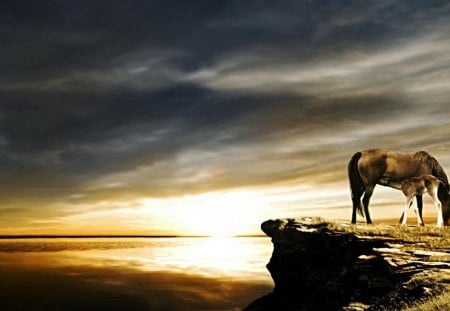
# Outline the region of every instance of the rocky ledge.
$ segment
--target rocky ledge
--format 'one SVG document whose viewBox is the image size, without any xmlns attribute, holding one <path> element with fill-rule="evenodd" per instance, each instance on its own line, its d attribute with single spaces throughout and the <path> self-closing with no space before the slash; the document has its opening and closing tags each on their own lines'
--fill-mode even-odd
<svg viewBox="0 0 450 311">
<path fill-rule="evenodd" d="M 338 226 L 316 219 L 305 218 L 300 220 L 287 219 L 283 220 L 268 220 L 261 225 L 262 231 L 272 238 L 274 249 L 267 267 L 274 281 L 275 287 L 273 292 L 252 302 L 244 311 L 275 310 L 401 310 L 412 303 L 448 294 L 450 279 L 450 249 L 440 246 L 432 246 L 423 239 L 391 237 L 382 230 L 377 233 L 369 232 L 359 233 L 355 226 L 342 224 Z M 423 232 L 404 231 L 403 236 L 416 235 L 423 238 Z M 394 230 L 406 230 L 391 225 Z M 439 235 L 431 234 L 438 239 L 442 239 Z M 439 304 L 432 309 L 440 309 Z"/>
</svg>

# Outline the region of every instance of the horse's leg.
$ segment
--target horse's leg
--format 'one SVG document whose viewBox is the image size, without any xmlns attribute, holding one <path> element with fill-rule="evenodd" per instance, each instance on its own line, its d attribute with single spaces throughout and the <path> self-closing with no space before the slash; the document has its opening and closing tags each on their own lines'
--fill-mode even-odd
<svg viewBox="0 0 450 311">
<path fill-rule="evenodd" d="M 351 224 L 356 224 L 357 211 L 358 212 L 363 216 L 363 213 L 361 205 L 361 198 L 365 190 L 363 189 L 366 187 L 362 186 L 360 187 L 355 187 L 355 189 L 352 189 L 352 201 L 353 205 L 352 216 Z"/>
<path fill-rule="evenodd" d="M 424 226 L 423 215 L 422 217 L 423 204 L 423 200 L 422 195 L 417 195 L 416 197 L 417 207 L 415 210 L 416 214 L 418 218 L 418 223 L 420 226 Z M 398 223 L 402 224 L 403 223 L 404 213 L 403 211 L 402 213 Z M 419 219 L 420 216 L 420 221 Z M 412 205 L 412 202 L 411 203 Z"/>
<path fill-rule="evenodd" d="M 420 194 L 416 195 L 417 207 L 417 209 L 414 209 L 414 211 L 418 217 L 420 216 L 420 220 L 419 222 L 419 218 L 416 219 L 418 220 L 420 226 L 424 226 L 424 224 L 422 214 L 423 205 L 422 196 L 423 195 Z M 398 222 L 399 224 L 403 223 L 403 218 L 405 214 L 403 211 Z M 412 201 L 411 200 L 411 205 L 408 207 L 411 207 L 412 203 Z"/>
<path fill-rule="evenodd" d="M 399 220 L 399 224 L 402 224 L 404 216 L 404 211 L 403 211 Z"/>
<path fill-rule="evenodd" d="M 416 207 L 414 208 L 417 219 L 418 226 L 424 226 L 424 224 L 423 219 L 418 207 Z M 411 202 L 411 206 L 413 203 L 413 199 Z"/>
<path fill-rule="evenodd" d="M 402 226 L 406 226 L 407 222 L 407 214 L 408 210 L 412 203 L 414 196 L 412 195 L 408 195 L 406 199 L 406 202 L 403 213 L 403 219 L 401 224 Z"/>
<path fill-rule="evenodd" d="M 434 190 L 430 195 L 432 198 L 433 202 L 436 207 L 438 211 L 437 224 L 438 227 L 442 227 L 444 225 L 442 209 L 442 205 L 438 197 L 437 190 L 437 188 L 435 192 Z"/>
<path fill-rule="evenodd" d="M 352 218 L 351 222 L 352 224 L 356 224 L 357 210 L 360 209 L 361 209 L 361 199 L 362 193 L 358 193 L 360 192 L 356 193 L 353 193 L 352 196 L 353 207 L 352 214 Z"/>
<path fill-rule="evenodd" d="M 372 224 L 372 221 L 370 216 L 368 206 L 369 208 L 370 199 L 373 193 L 374 189 L 375 186 L 367 186 L 362 201 L 364 209 L 365 216 L 366 218 L 367 224 Z"/>
<path fill-rule="evenodd" d="M 417 195 L 416 198 L 417 205 L 417 209 L 418 217 L 420 216 L 420 221 L 419 225 L 422 226 L 424 226 L 423 215 L 422 217 L 423 205 L 423 196 L 421 195 Z"/>
<path fill-rule="evenodd" d="M 359 203 L 355 203 L 353 200 L 353 206 L 352 215 L 351 222 L 352 224 L 356 224 L 356 215 L 357 209 L 356 204 L 357 204 Z"/>
</svg>

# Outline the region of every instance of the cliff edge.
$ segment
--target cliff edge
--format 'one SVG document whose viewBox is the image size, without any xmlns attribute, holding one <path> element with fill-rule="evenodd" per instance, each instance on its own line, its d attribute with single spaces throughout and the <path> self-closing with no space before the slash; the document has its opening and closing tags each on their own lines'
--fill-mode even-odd
<svg viewBox="0 0 450 311">
<path fill-rule="evenodd" d="M 444 297 L 444 301 L 435 303 L 431 309 L 436 310 L 448 308 L 450 273 L 450 249 L 445 236 L 415 228 L 411 229 L 389 226 L 380 229 L 358 230 L 356 226 L 343 223 L 339 224 L 331 224 L 320 219 L 304 218 L 299 220 L 287 219 L 268 220 L 261 225 L 262 231 L 271 238 L 274 246 L 273 252 L 267 267 L 274 281 L 275 287 L 272 293 L 257 299 L 243 310 L 250 311 L 275 310 L 402 310 L 415 302 L 433 299 L 435 297 Z M 397 230 L 399 236 L 393 234 Z"/>
</svg>

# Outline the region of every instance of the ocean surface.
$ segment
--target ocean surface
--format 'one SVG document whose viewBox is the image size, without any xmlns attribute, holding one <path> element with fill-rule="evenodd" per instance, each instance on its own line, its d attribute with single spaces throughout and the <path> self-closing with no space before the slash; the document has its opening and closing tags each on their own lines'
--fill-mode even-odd
<svg viewBox="0 0 450 311">
<path fill-rule="evenodd" d="M 263 237 L 239 238 L 60 238 L 38 239 L 0 239 L 0 310 L 240 310 L 255 299 L 270 292 L 273 287 L 273 282 L 265 266 L 271 256 L 272 244 L 269 238 Z"/>
</svg>

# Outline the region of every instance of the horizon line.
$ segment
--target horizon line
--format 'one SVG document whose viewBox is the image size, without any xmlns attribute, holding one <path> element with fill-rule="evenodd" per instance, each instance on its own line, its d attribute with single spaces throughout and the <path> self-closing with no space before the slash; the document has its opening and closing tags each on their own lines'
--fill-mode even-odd
<svg viewBox="0 0 450 311">
<path fill-rule="evenodd" d="M 0 239 L 27 239 L 50 238 L 212 238 L 216 236 L 204 235 L 95 235 L 58 235 L 36 234 L 34 235 L 0 235 Z M 252 234 L 246 235 L 225 236 L 225 238 L 232 237 L 266 237 L 266 235 L 260 234 Z"/>
</svg>

